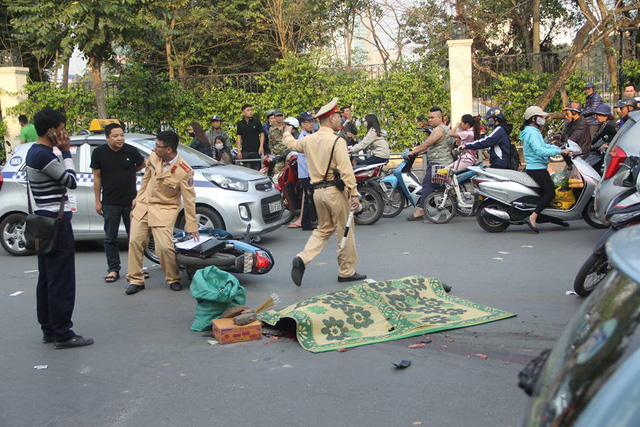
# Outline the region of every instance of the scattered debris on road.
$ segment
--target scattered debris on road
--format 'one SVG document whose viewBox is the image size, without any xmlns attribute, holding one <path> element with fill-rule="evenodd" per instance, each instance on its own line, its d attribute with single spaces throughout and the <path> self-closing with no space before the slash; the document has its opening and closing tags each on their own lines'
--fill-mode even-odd
<svg viewBox="0 0 640 427">
<path fill-rule="evenodd" d="M 38 370 L 43 370 L 48 368 L 48 365 L 35 365 L 33 368 L 33 369 Z"/>
<path fill-rule="evenodd" d="M 411 365 L 411 360 L 408 360 L 404 359 L 399 362 L 392 362 L 393 365 L 398 369 L 405 369 Z"/>
<path fill-rule="evenodd" d="M 19 295 L 23 293 L 25 291 L 17 291 L 9 295 L 10 297 L 14 297 Z"/>
</svg>

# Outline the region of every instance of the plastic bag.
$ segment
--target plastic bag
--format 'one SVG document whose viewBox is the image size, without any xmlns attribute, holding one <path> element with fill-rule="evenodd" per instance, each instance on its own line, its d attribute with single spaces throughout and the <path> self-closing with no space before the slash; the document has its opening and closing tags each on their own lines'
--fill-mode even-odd
<svg viewBox="0 0 640 427">
<path fill-rule="evenodd" d="M 556 173 L 551 176 L 555 187 L 568 188 L 569 186 L 569 172 L 568 170 L 564 170 Z"/>
<path fill-rule="evenodd" d="M 571 189 L 556 188 L 555 192 L 556 194 L 555 198 L 551 202 L 551 206 L 556 209 L 569 210 L 576 202 L 575 195 Z"/>
<path fill-rule="evenodd" d="M 570 172 L 568 182 L 569 188 L 573 189 L 576 188 L 583 188 L 584 186 L 584 182 L 582 177 L 580 173 L 576 167 L 573 167 Z"/>
<path fill-rule="evenodd" d="M 236 277 L 227 272 L 221 270 L 214 266 L 210 266 L 199 270 L 194 274 L 190 288 L 191 294 L 196 300 L 196 306 L 194 320 L 191 327 L 191 331 L 206 331 L 212 329 L 212 320 L 219 317 L 227 308 L 244 304 L 246 299 L 246 291 L 239 283 Z"/>
</svg>

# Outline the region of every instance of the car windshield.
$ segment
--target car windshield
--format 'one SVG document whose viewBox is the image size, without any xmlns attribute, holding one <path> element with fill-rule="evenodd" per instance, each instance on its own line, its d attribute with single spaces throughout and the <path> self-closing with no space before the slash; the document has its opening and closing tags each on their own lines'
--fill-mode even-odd
<svg viewBox="0 0 640 427">
<path fill-rule="evenodd" d="M 203 154 L 192 148 L 182 144 L 180 144 L 178 150 L 179 154 L 189 165 L 193 169 L 201 169 L 219 165 L 222 164 L 217 161 Z M 140 139 L 135 141 L 137 143 L 151 150 L 155 149 L 156 139 Z"/>
</svg>

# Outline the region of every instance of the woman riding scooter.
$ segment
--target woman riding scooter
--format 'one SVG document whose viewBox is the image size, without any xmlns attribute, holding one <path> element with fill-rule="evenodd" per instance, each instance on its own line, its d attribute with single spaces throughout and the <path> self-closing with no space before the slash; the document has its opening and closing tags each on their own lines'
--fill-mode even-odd
<svg viewBox="0 0 640 427">
<path fill-rule="evenodd" d="M 388 162 L 390 155 L 389 145 L 385 138 L 380 126 L 377 116 L 373 114 L 368 114 L 364 119 L 366 124 L 367 132 L 366 136 L 358 143 L 355 145 L 348 147 L 349 154 L 353 154 L 368 148 L 372 155 L 358 164 L 360 165 L 369 165 Z"/>
<path fill-rule="evenodd" d="M 520 138 L 523 143 L 523 148 L 526 165 L 525 173 L 531 177 L 540 187 L 543 193 L 533 213 L 525 221 L 531 230 L 536 233 L 540 233 L 537 224 L 537 219 L 540 213 L 548 206 L 555 196 L 555 186 L 548 171 L 549 158 L 562 153 L 566 155 L 570 154 L 569 150 L 556 147 L 545 143 L 542 135 L 541 130 L 545 126 L 548 113 L 544 112 L 539 106 L 529 106 L 524 113 L 524 122 L 521 128 Z M 568 226 L 568 223 L 562 224 Z"/>
</svg>

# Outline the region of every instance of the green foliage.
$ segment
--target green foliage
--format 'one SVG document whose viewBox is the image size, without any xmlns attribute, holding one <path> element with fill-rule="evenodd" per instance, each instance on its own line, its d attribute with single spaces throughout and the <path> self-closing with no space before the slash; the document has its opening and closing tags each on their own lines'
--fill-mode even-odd
<svg viewBox="0 0 640 427">
<path fill-rule="evenodd" d="M 540 73 L 528 70 L 503 74 L 498 77 L 493 98 L 494 103 L 501 107 L 509 123 L 513 124 L 514 128 L 511 136 L 513 140 L 519 140 L 519 128 L 523 121 L 524 112 L 546 89 L 555 77 L 555 74 L 547 73 Z M 565 87 L 570 100 L 577 101 L 584 103 L 585 99 L 584 86 L 584 77 L 580 71 L 576 71 L 566 80 Z M 550 113 L 561 111 L 563 106 L 561 97 L 558 93 L 544 110 Z"/>
<path fill-rule="evenodd" d="M 362 120 L 369 112 L 378 115 L 383 129 L 387 131 L 390 143 L 395 151 L 410 146 L 416 136 L 416 117 L 434 106 L 440 106 L 446 112 L 450 105 L 447 73 L 429 64 L 402 64 L 382 75 L 372 77 L 361 71 L 346 72 L 322 68 L 312 59 L 289 56 L 279 61 L 270 71 L 257 78 L 259 90 L 252 93 L 238 88 L 230 81 L 218 80 L 214 83 L 183 87 L 178 81 L 170 81 L 166 75 L 154 73 L 137 64 L 127 67 L 110 84 L 110 95 L 107 99 L 109 117 L 123 120 L 132 132 L 156 133 L 160 128 L 175 128 L 185 142 L 189 142 L 186 131 L 191 121 L 199 121 L 206 130 L 211 116 L 218 114 L 223 117 L 223 125 L 235 138 L 235 124 L 241 117 L 241 106 L 246 103 L 253 104 L 256 117 L 264 121 L 265 114 L 269 109 L 280 108 L 289 116 L 296 116 L 328 102 L 335 96 L 339 98 L 341 105 L 353 105 L 354 118 Z M 28 84 L 26 89 L 27 99 L 13 109 L 13 113 L 24 112 L 31 116 L 40 109 L 47 106 L 64 110 L 68 117 L 69 127 L 73 132 L 87 127 L 90 120 L 97 116 L 92 92 L 81 85 L 72 85 L 66 90 L 48 84 Z"/>
<path fill-rule="evenodd" d="M 6 159 L 6 144 L 4 143 L 6 134 L 7 134 L 8 130 L 6 123 L 3 119 L 0 119 L 0 144 L 3 144 L 0 148 L 0 164 L 4 164 L 4 163 Z"/>
<path fill-rule="evenodd" d="M 625 79 L 624 83 L 630 82 L 634 83 L 638 85 L 640 81 L 640 60 L 636 59 L 637 60 L 625 60 L 622 65 L 621 72 Z"/>
<path fill-rule="evenodd" d="M 25 114 L 29 117 L 33 117 L 37 112 L 46 107 L 50 107 L 59 110 L 64 111 L 67 116 L 67 127 L 71 132 L 75 132 L 88 128 L 89 124 L 92 119 L 97 118 L 97 112 L 95 104 L 95 94 L 91 89 L 83 84 L 75 84 L 70 86 L 66 89 L 61 88 L 51 83 L 38 83 L 27 84 L 22 92 L 27 97 L 23 102 L 9 109 L 8 114 L 13 115 Z"/>
</svg>

